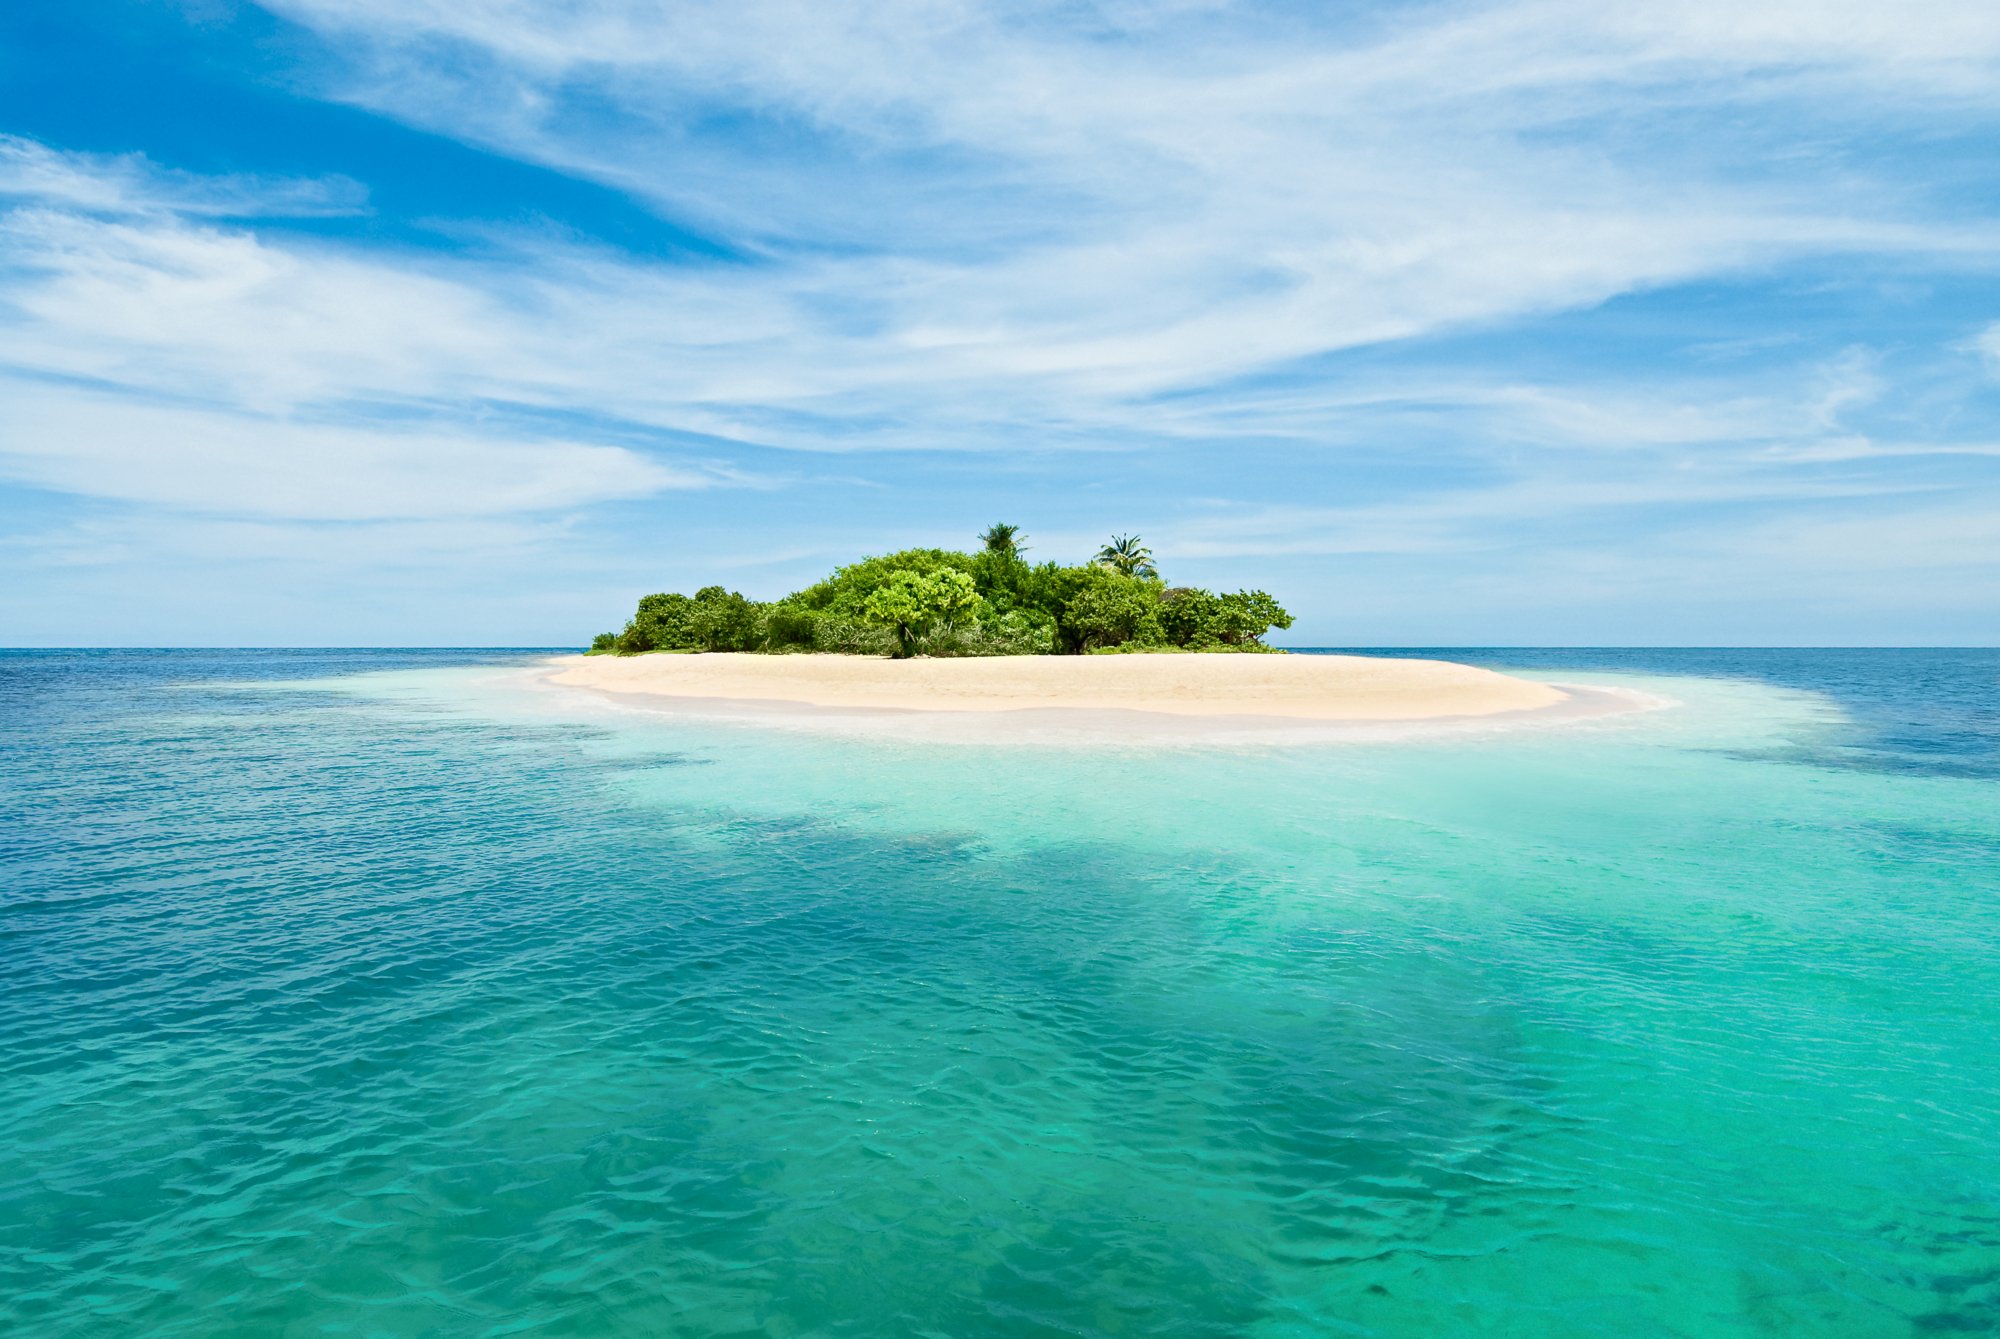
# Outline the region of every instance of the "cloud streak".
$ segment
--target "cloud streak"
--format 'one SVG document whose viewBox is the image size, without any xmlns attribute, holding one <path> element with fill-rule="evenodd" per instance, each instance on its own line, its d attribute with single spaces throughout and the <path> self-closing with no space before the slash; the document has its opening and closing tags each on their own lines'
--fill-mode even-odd
<svg viewBox="0 0 2000 1339">
<path fill-rule="evenodd" d="M 534 441 L 274 419 L 263 420 L 199 409 L 149 404 L 57 387 L 2 383 L 10 410 L 0 429 L 0 459 L 13 478 L 45 487 L 199 514 L 316 520 L 440 519 L 558 511 L 610 500 L 713 485 L 717 478 L 693 471 L 673 470 L 623 448 L 558 441 Z"/>
<path fill-rule="evenodd" d="M 1746 20 L 1722 4 L 1677 5 L 1672 24 L 1578 3 L 1435 7 L 1352 34 L 1242 6 L 1191 6 L 1144 18 L 1122 6 L 1001 9 L 949 1 L 879 5 L 567 3 L 386 4 L 380 0 L 277 0 L 273 7 L 343 43 L 355 62 L 342 96 L 443 132 L 605 181 L 721 232 L 769 264 L 760 281 L 799 304 L 857 314 L 874 347 L 832 339 L 849 357 L 914 364 L 928 378 L 1036 386 L 1068 413 L 1098 398 L 1183 389 L 1324 352 L 1592 304 L 1623 293 L 1820 253 L 1994 256 L 2000 237 L 1988 220 L 1927 217 L 1895 183 L 1857 178 L 1847 163 L 1797 151 L 1787 117 L 1846 98 L 1892 113 L 1920 103 L 1975 117 L 1992 105 L 1971 95 L 2000 60 L 2000 27 L 1986 6 L 1944 2 L 1891 22 L 1863 5 L 1788 6 L 1779 20 Z M 1710 116 L 1711 149 L 1690 153 L 1686 124 Z M 699 128 L 721 116 L 754 132 L 718 137 Z"/>
<path fill-rule="evenodd" d="M 20 136 L 0 134 L 0 199 L 14 197 L 67 208 L 115 214 L 167 213 L 225 218 L 314 218 L 353 215 L 366 209 L 367 191 L 361 183 L 345 177 L 293 178 L 197 174 L 160 167 L 141 154 L 101 155 L 61 151 Z"/>
</svg>

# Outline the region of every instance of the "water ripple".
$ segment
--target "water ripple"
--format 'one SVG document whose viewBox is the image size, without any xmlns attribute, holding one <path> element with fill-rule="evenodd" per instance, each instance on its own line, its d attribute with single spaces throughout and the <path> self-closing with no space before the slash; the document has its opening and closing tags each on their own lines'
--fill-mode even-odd
<svg viewBox="0 0 2000 1339">
<path fill-rule="evenodd" d="M 2000 842 L 1984 782 L 1756 762 L 1620 739 L 1316 755 L 1180 756 L 1152 767 L 875 753 L 848 743 L 724 734 L 665 738 L 315 690 L 273 694 L 247 680 L 437 662 L 384 655 L 114 658 L 9 668 L 0 768 L 0 1327 L 17 1334 L 641 1335 L 1871 1335 L 2000 1332 L 2000 1083 L 1989 1058 L 2000 1002 Z"/>
</svg>

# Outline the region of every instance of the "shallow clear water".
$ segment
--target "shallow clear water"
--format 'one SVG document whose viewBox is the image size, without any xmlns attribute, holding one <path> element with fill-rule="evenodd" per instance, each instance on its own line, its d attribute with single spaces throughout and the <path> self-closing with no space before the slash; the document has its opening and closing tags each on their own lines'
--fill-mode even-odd
<svg viewBox="0 0 2000 1339">
<path fill-rule="evenodd" d="M 1504 732 L 1299 747 L 1060 749 L 865 740 L 675 719 L 533 688 L 508 654 L 375 652 L 0 653 L 0 1332 L 40 1335 L 1888 1335 L 2000 1330 L 2000 656 L 2000 652 L 1465 652 L 1465 658 L 1671 698 L 1672 709 Z"/>
</svg>

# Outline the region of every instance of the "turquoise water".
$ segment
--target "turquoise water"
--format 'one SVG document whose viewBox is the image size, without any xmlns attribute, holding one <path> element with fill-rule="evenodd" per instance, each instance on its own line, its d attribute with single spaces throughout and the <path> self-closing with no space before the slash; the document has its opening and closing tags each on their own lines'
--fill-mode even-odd
<svg viewBox="0 0 2000 1339">
<path fill-rule="evenodd" d="M 643 714 L 534 689 L 501 653 L 0 653 L 0 1333 L 31 1335 L 827 1335 L 1880 1336 L 2000 1330 L 2000 653 L 1466 653 L 1559 680 L 1640 689 L 1675 706 L 1553 727 L 1295 747 L 1029 748 L 834 737 Z"/>
</svg>

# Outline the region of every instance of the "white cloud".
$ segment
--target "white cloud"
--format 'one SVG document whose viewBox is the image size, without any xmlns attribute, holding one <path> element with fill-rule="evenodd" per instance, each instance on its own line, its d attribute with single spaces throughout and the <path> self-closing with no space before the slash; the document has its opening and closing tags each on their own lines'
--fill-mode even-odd
<svg viewBox="0 0 2000 1339">
<path fill-rule="evenodd" d="M 467 140 L 599 178 L 715 229 L 748 259 L 706 266 L 653 264 L 523 237 L 471 256 L 381 256 L 164 216 L 103 218 L 125 201 L 208 215 L 252 186 L 165 174 L 135 158 L 90 158 L 5 140 L 0 159 L 43 206 L 15 211 L 1 242 L 20 321 L 0 333 L 0 357 L 17 366 L 285 414 L 359 401 L 452 418 L 470 402 L 609 416 L 652 427 L 796 448 L 955 447 L 1244 431 L 1266 393 L 1215 389 L 1322 354 L 1583 307 L 1637 290 L 1829 252 L 1908 253 L 1943 261 L 2000 253 L 2000 228 L 1938 217 L 1816 155 L 1762 156 L 1748 175 L 1731 131 L 1702 148 L 1678 130 L 1686 114 L 1847 101 L 1892 110 L 1963 85 L 2000 59 L 2000 23 L 1990 6 L 1937 0 L 1891 19 L 1863 3 L 1790 4 L 1753 17 L 1713 0 L 1642 12 L 1566 1 L 1390 10 L 1340 26 L 1228 4 L 991 7 L 966 1 L 662 3 L 645 0 L 271 0 L 270 6 L 340 42 L 353 59 L 344 97 Z M 1589 407 L 1531 386 L 1506 392 L 1558 435 L 1589 431 Z M 1731 416 L 1729 406 L 1693 408 L 1652 430 L 1662 438 Z M 1320 389 L 1322 422 L 1355 389 Z M 1785 113 L 1762 118 L 1780 143 Z"/>
<path fill-rule="evenodd" d="M 1880 498 L 1898 491 L 1924 493 L 1923 485 L 1898 487 L 1862 480 L 1805 480 L 1727 467 L 1671 472 L 1652 468 L 1643 477 L 1525 478 L 1481 488 L 1464 488 L 1391 502 L 1334 507 L 1226 504 L 1207 515 L 1182 516 L 1173 522 L 1174 541 L 1161 547 L 1164 556 L 1199 558 L 1317 554 L 1404 554 L 1535 548 L 1565 543 L 1563 536 L 1589 535 L 1618 518 L 1664 513 L 1681 515 L 1757 503 L 1837 503 Z M 1658 528 L 1656 523 L 1628 525 L 1631 534 Z"/>
<path fill-rule="evenodd" d="M 322 520 L 473 517 L 550 511 L 712 482 L 700 474 L 671 470 L 626 449 L 557 441 L 526 441 L 269 419 L 125 400 L 66 388 L 0 382 L 8 412 L 0 422 L 0 474 L 38 486 L 210 515 Z"/>
<path fill-rule="evenodd" d="M 453 372 L 504 357 L 498 310 L 479 292 L 403 268 L 321 251 L 271 245 L 246 232 L 165 220 L 108 221 L 32 208 L 0 220 L 0 247 L 16 276 L 9 297 L 20 318 L 0 327 L 0 358 L 20 369 L 90 378 L 181 396 L 203 396 L 268 412 L 351 398 L 381 398 L 453 392 Z"/>
<path fill-rule="evenodd" d="M 1990 372 L 1996 376 L 2000 376 L 2000 322 L 1987 327 L 1974 342 L 1974 347 L 1985 358 Z"/>
<path fill-rule="evenodd" d="M 1766 100 L 1856 98 L 1882 105 L 1932 99 L 1940 83 L 1996 75 L 2000 27 L 1990 6 L 1943 0 L 1891 17 L 1862 4 L 1787 5 L 1779 18 L 1746 19 L 1719 2 L 1675 6 L 1672 20 L 1579 3 L 1428 7 L 1355 32 L 1329 34 L 1240 7 L 1194 6 L 1139 22 L 1130 7 L 997 7 L 947 0 L 864 5 L 540 0 L 275 0 L 272 6 L 347 43 L 359 64 L 345 96 L 435 129 L 609 182 L 712 227 L 764 259 L 732 279 L 770 294 L 791 326 L 784 347 L 836 365 L 847 394 L 821 402 L 833 414 L 934 384 L 998 386 L 1057 415 L 1087 415 L 1107 398 L 1197 386 L 1320 352 L 1596 303 L 1621 293 L 1809 254 L 1850 251 L 1994 255 L 2000 229 L 1915 217 L 1896 197 L 1813 156 L 1756 154 L 1751 177 L 1727 132 L 1703 152 L 1685 138 L 1684 116 Z M 829 308 L 866 312 L 867 338 L 842 338 L 810 317 Z M 722 138 L 699 129 L 718 110 L 764 128 Z M 1641 143 L 1617 143 L 1654 102 Z M 847 260 L 795 249 L 826 243 L 849 249 Z M 579 111 L 579 89 L 616 113 Z"/>
<path fill-rule="evenodd" d="M 1421 333 L 1450 312 L 1469 320 L 1578 284 L 1595 296 L 1616 284 L 1610 273 L 1552 278 L 1547 264 L 1509 263 L 1498 278 L 1457 268 L 1494 259 L 1490 251 L 1419 261 L 1402 289 L 1388 277 L 1200 308 L 1142 258 L 1026 262 L 992 268 L 870 258 L 678 269 L 552 246 L 466 258 L 390 258 L 172 218 L 108 219 L 27 207 L 0 220 L 0 254 L 16 319 L 0 323 L 0 360 L 17 368 L 280 414 L 362 402 L 462 417 L 469 401 L 611 416 L 654 427 L 800 448 L 990 446 L 1094 433 L 1240 433 L 1283 426 L 1259 405 L 1269 392 L 1227 393 L 1166 408 L 1133 396 L 1203 388 L 1217 379 L 1332 347 Z M 1066 313 L 1035 294 L 1091 290 L 1099 300 Z M 1316 388 L 1319 415 L 1338 411 L 1354 388 Z M 1541 392 L 1487 388 L 1470 394 L 1525 402 Z M 1524 253 L 1551 250 L 1525 226 L 1515 240 Z M 873 420 L 877 428 L 854 439 L 841 426 Z M 851 312 L 862 304 L 875 315 L 858 330 Z M 1604 258 L 1581 245 L 1570 249 L 1594 266 Z M 1417 312 L 1431 288 L 1451 291 Z"/>
<path fill-rule="evenodd" d="M 366 188 L 349 178 L 276 178 L 238 175 L 202 175 L 159 167 L 140 154 L 100 155 L 61 151 L 22 137 L 0 134 L 0 198 L 14 196 L 86 211 L 125 214 L 160 211 L 222 217 L 322 217 L 358 213 L 366 204 Z"/>
</svg>

